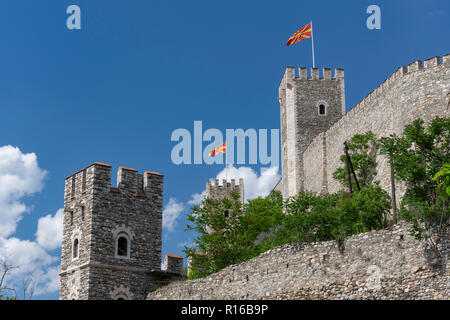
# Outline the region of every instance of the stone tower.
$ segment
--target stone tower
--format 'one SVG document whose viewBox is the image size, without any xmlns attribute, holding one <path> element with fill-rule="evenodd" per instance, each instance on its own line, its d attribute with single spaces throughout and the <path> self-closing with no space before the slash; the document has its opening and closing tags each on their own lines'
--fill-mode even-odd
<svg viewBox="0 0 450 320">
<path fill-rule="evenodd" d="M 65 181 L 63 236 L 60 281 L 60 299 L 144 299 L 153 285 L 161 279 L 161 275 L 182 274 L 182 257 L 176 256 L 165 257 L 166 271 L 161 271 L 161 237 L 162 221 L 163 175 L 147 171 L 142 175 L 134 169 L 119 167 L 117 174 L 117 188 L 111 187 L 111 166 L 103 163 L 95 163 L 69 176 Z"/>
<path fill-rule="evenodd" d="M 313 68 L 309 78 L 307 68 L 299 68 L 299 75 L 295 76 L 295 68 L 287 67 L 279 87 L 280 116 L 281 120 L 281 146 L 282 168 L 282 178 L 276 189 L 282 192 L 284 198 L 296 195 L 304 190 L 304 171 L 302 154 L 316 136 L 328 129 L 345 114 L 345 97 L 344 74 L 343 69 L 335 69 L 333 78 L 331 69 L 325 68 L 320 77 L 318 68 Z"/>
</svg>

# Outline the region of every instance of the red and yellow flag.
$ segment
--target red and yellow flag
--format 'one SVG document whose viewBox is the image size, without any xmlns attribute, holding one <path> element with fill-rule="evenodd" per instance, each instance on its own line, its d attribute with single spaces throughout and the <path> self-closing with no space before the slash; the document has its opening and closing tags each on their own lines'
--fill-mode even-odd
<svg viewBox="0 0 450 320">
<path fill-rule="evenodd" d="M 296 32 L 295 34 L 291 36 L 287 42 L 287 46 L 289 46 L 308 38 L 310 38 L 312 35 L 312 23 L 309 23 Z"/>
<path fill-rule="evenodd" d="M 226 152 L 226 142 L 221 145 L 220 145 L 214 149 L 209 153 L 209 156 L 212 156 L 224 153 Z"/>
</svg>

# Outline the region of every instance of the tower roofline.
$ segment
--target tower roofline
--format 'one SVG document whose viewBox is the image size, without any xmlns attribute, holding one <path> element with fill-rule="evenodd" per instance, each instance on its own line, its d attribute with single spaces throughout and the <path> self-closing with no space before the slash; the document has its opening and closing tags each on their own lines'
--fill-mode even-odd
<svg viewBox="0 0 450 320">
<path fill-rule="evenodd" d="M 66 177 L 65 180 L 66 180 L 79 173 L 94 165 L 98 165 L 108 167 L 112 168 L 110 167 L 113 167 L 109 164 L 98 162 L 94 162 L 96 163 L 93 163 L 74 173 Z"/>
<path fill-rule="evenodd" d="M 111 168 L 112 166 L 109 164 L 99 162 L 95 162 L 85 167 L 66 177 L 65 180 L 66 180 L 79 173 L 89 168 L 94 165 L 97 165 Z M 157 172 L 149 171 L 145 170 L 144 173 L 155 175 L 164 176 L 163 174 Z M 120 169 L 131 171 L 138 172 L 138 170 L 132 168 L 122 167 L 124 166 L 119 166 L 119 170 Z"/>
</svg>

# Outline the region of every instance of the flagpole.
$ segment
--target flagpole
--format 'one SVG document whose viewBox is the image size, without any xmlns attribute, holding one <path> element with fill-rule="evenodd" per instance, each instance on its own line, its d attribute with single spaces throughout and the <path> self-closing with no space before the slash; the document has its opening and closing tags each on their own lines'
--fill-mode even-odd
<svg viewBox="0 0 450 320">
<path fill-rule="evenodd" d="M 227 171 L 227 153 L 225 153 L 225 167 L 226 181 L 228 176 Z"/>
<path fill-rule="evenodd" d="M 314 47 L 314 41 L 313 28 L 312 19 L 311 21 L 311 27 L 312 43 L 312 52 L 313 64 L 313 68 L 315 68 L 315 62 Z"/>
</svg>

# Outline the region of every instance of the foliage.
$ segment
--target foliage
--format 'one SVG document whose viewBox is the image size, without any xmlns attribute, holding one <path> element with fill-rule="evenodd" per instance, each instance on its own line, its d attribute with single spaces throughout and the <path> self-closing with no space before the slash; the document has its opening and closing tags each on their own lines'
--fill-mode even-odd
<svg viewBox="0 0 450 320">
<path fill-rule="evenodd" d="M 282 198 L 280 193 L 274 193 L 265 198 L 257 198 L 244 205 L 239 202 L 239 193 L 232 193 L 229 199 L 217 200 L 207 199 L 203 201 L 202 206 L 193 207 L 191 213 L 188 217 L 189 224 L 185 230 L 195 230 L 199 236 L 194 241 L 197 251 L 209 253 L 204 256 L 194 255 L 195 249 L 186 247 L 184 252 L 195 261 L 194 265 L 199 267 L 194 267 L 189 277 L 201 277 L 216 272 L 229 265 L 248 260 L 261 252 L 254 243 L 259 234 L 267 231 L 282 219 Z M 227 211 L 228 216 L 223 213 Z"/>
<path fill-rule="evenodd" d="M 376 156 L 377 146 L 375 134 L 370 131 L 363 134 L 357 134 L 350 139 L 347 143 L 349 149 L 350 159 L 358 180 L 359 185 L 363 188 L 374 182 L 373 180 L 377 173 L 376 170 Z M 333 174 L 333 178 L 340 182 L 344 186 L 348 188 L 349 184 L 347 175 L 346 158 L 345 154 L 340 157 L 340 160 L 343 164 L 343 166 L 335 170 Z M 352 174 L 351 178 L 352 188 L 354 191 L 357 186 Z"/>
<path fill-rule="evenodd" d="M 274 237 L 267 239 L 265 249 L 287 243 L 300 242 L 313 242 L 335 240 L 341 243 L 345 237 L 355 234 L 382 228 L 386 225 L 386 218 L 390 208 L 389 195 L 377 185 L 369 186 L 354 194 L 352 199 L 348 193 L 342 192 L 335 194 L 328 194 L 321 196 L 314 195 L 313 193 L 302 193 L 297 196 L 290 199 L 286 206 L 287 215 L 285 215 L 282 225 L 277 231 Z"/>
<path fill-rule="evenodd" d="M 450 163 L 445 163 L 443 169 L 437 173 L 436 174 L 433 179 L 434 181 L 438 183 L 438 189 L 443 193 L 442 195 L 448 199 L 450 196 Z"/>
<path fill-rule="evenodd" d="M 447 221 L 450 215 L 447 199 L 448 199 L 447 189 L 449 176 L 448 167 L 450 160 L 450 118 L 435 118 L 426 129 L 423 120 L 417 120 L 405 127 L 402 136 L 392 135 L 379 140 L 380 152 L 390 156 L 396 179 L 404 183 L 407 189 L 402 201 L 399 214 L 401 218 L 412 223 L 412 233 L 416 238 L 431 240 L 430 228 L 437 225 L 441 225 Z"/>
</svg>

